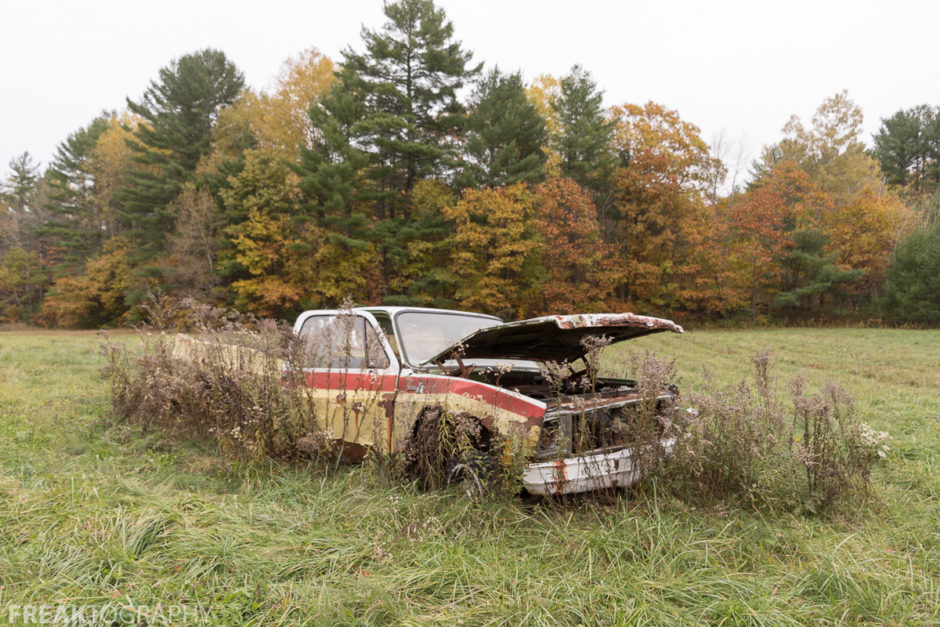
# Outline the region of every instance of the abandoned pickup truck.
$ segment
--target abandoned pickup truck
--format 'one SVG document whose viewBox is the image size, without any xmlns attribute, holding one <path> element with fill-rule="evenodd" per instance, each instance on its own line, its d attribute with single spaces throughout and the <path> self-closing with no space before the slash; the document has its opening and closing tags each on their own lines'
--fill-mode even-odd
<svg viewBox="0 0 940 627">
<path fill-rule="evenodd" d="M 598 377 L 588 354 L 592 347 L 666 331 L 683 333 L 682 327 L 668 320 L 626 313 L 549 316 L 508 323 L 487 315 L 457 311 L 401 307 L 367 307 L 350 309 L 306 311 L 298 317 L 293 329 L 308 357 L 304 360 L 303 383 L 316 403 L 318 420 L 328 439 L 341 446 L 345 457 L 360 458 L 370 449 L 380 453 L 405 453 L 421 431 L 423 423 L 446 416 L 474 425 L 471 443 L 481 456 L 498 457 L 507 442 L 521 443 L 525 461 L 521 483 L 529 493 L 544 495 L 565 494 L 611 487 L 625 487 L 640 479 L 644 471 L 637 462 L 636 413 L 642 403 L 659 417 L 678 409 L 678 390 L 669 384 L 653 394 L 641 394 L 636 381 Z M 480 487 L 479 468 L 464 460 L 454 459 L 449 478 Z M 675 443 L 675 435 L 652 423 L 657 435 L 642 446 L 668 452 Z M 658 420 L 647 415 L 647 424 Z"/>
</svg>

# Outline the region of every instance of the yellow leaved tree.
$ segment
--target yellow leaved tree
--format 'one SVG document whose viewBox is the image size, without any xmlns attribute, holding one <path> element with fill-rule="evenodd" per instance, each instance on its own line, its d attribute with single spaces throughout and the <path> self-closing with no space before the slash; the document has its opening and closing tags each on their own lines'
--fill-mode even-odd
<svg viewBox="0 0 940 627">
<path fill-rule="evenodd" d="M 468 189 L 456 204 L 445 209 L 445 216 L 454 223 L 455 237 L 454 268 L 461 281 L 455 296 L 462 307 L 508 317 L 525 317 L 532 309 L 538 283 L 538 243 L 533 234 L 533 194 L 526 184 L 518 183 L 510 186 L 493 189 Z"/>
</svg>

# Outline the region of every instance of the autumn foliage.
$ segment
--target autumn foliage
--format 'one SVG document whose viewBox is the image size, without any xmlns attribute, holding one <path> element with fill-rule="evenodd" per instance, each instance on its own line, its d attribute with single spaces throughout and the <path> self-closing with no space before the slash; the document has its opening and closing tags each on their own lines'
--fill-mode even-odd
<svg viewBox="0 0 940 627">
<path fill-rule="evenodd" d="M 544 269 L 537 301 L 533 304 L 538 311 L 564 313 L 603 309 L 612 290 L 613 282 L 612 262 L 607 245 L 601 235 L 596 209 L 590 194 L 571 179 L 553 178 L 545 181 L 535 189 L 534 206 L 534 225 L 537 236 L 538 261 Z"/>
<path fill-rule="evenodd" d="M 512 318 L 590 310 L 629 310 L 693 320 L 878 320 L 898 245 L 929 228 L 936 218 L 940 119 L 930 107 L 910 109 L 886 121 L 871 153 L 862 142 L 862 113 L 844 91 L 824 101 L 809 123 L 794 117 L 783 127 L 780 142 L 764 148 L 745 187 L 693 123 L 658 102 L 602 107 L 603 93 L 586 70 L 575 65 L 567 76 L 541 75 L 527 86 L 519 73 L 483 72 L 454 36 L 454 27 L 430 0 L 400 0 L 386 5 L 387 23 L 379 30 L 364 29 L 362 46 L 347 49 L 337 63 L 311 48 L 287 60 L 269 91 L 246 89 L 241 75 L 221 51 L 205 50 L 173 60 L 127 112 L 102 115 L 66 139 L 44 174 L 25 155 L 13 162 L 0 194 L 0 319 L 64 326 L 98 326 L 135 321 L 148 294 L 155 291 L 229 306 L 267 316 L 290 318 L 304 308 L 337 306 L 350 298 L 358 303 L 468 308 Z"/>
</svg>

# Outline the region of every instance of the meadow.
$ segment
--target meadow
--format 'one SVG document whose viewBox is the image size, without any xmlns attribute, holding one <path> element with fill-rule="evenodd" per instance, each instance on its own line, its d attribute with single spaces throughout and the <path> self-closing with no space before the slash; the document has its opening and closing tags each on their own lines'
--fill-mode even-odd
<svg viewBox="0 0 940 627">
<path fill-rule="evenodd" d="M 118 620 L 150 625 L 173 623 L 159 607 L 189 607 L 204 624 L 757 624 L 854 623 L 937 624 L 940 617 L 940 331 L 868 329 L 697 331 L 638 339 L 628 346 L 674 359 L 684 394 L 702 384 L 702 366 L 729 385 L 749 375 L 753 353 L 769 348 L 780 384 L 800 372 L 814 388 L 831 379 L 848 388 L 865 423 L 891 434 L 889 455 L 874 466 L 872 500 L 827 517 L 720 506 L 704 509 L 661 493 L 653 480 L 620 495 L 579 499 L 562 505 L 518 499 L 472 503 L 452 491 L 425 492 L 393 480 L 374 466 L 342 466 L 329 470 L 270 462 L 244 464 L 222 461 L 206 443 L 177 441 L 116 422 L 110 414 L 108 384 L 102 373 L 101 337 L 92 332 L 0 331 L 0 623 L 29 624 L 22 612 L 42 605 L 121 608 Z M 628 348 L 612 347 L 604 357 L 615 368 Z M 134 343 L 135 334 L 120 332 L 116 339 Z"/>
</svg>

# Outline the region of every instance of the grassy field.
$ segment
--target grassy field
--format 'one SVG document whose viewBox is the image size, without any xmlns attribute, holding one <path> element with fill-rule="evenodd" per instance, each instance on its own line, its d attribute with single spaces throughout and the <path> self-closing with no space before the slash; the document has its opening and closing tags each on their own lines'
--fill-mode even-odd
<svg viewBox="0 0 940 627">
<path fill-rule="evenodd" d="M 448 492 L 425 493 L 389 481 L 373 467 L 342 467 L 330 474 L 272 464 L 241 467 L 220 463 L 209 451 L 109 423 L 107 384 L 101 376 L 100 338 L 91 333 L 14 331 L 0 333 L 0 624 L 38 622 L 43 603 L 49 619 L 64 606 L 112 611 L 120 622 L 181 623 L 181 617 L 218 625 L 243 624 L 754 624 L 857 623 L 938 624 L 940 615 L 940 332 L 854 329 L 705 331 L 640 339 L 630 345 L 675 358 L 683 392 L 699 385 L 703 365 L 728 383 L 747 376 L 754 351 L 771 349 L 781 381 L 800 371 L 815 385 L 832 378 L 850 390 L 865 421 L 892 434 L 890 457 L 874 471 L 876 504 L 836 520 L 723 509 L 699 510 L 661 495 L 650 485 L 619 499 L 589 499 L 564 507 L 513 501 L 476 505 Z"/>
</svg>

